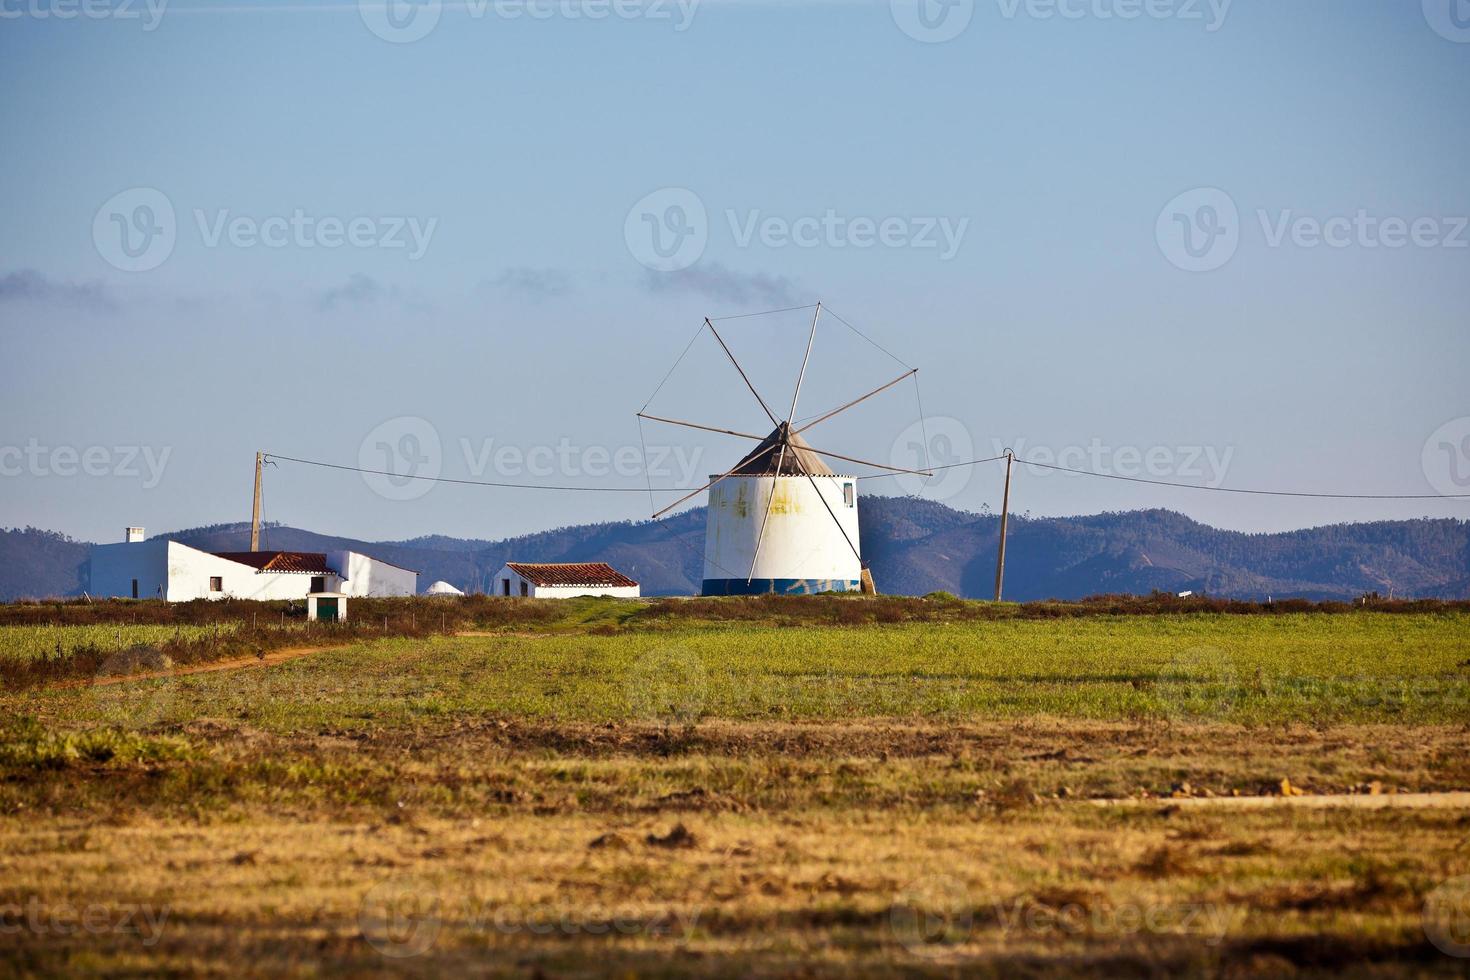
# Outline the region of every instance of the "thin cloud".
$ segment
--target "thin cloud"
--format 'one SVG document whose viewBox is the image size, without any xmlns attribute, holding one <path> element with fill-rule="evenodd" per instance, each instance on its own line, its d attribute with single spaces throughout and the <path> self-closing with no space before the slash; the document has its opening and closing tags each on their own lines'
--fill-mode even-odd
<svg viewBox="0 0 1470 980">
<path fill-rule="evenodd" d="M 385 285 L 372 277 L 361 273 L 351 274 L 345 284 L 321 291 L 317 294 L 316 303 L 318 311 L 327 312 L 344 308 L 360 308 L 394 305 L 417 311 L 428 310 L 428 304 L 410 295 L 395 285 Z"/>
<path fill-rule="evenodd" d="M 736 304 L 761 303 L 777 306 L 796 306 L 801 300 L 795 284 L 789 278 L 761 273 L 743 273 L 714 262 L 706 262 L 675 272 L 658 272 L 650 270 L 644 276 L 644 286 L 650 293 L 691 293 Z"/>
<path fill-rule="evenodd" d="M 33 269 L 22 269 L 0 276 L 0 302 L 26 302 L 100 311 L 114 311 L 118 306 L 105 284 L 98 281 L 79 283 L 63 282 L 52 279 Z"/>
<path fill-rule="evenodd" d="M 540 268 L 526 267 L 509 267 L 487 284 L 493 287 L 537 299 L 563 296 L 573 291 L 576 285 L 571 274 L 563 270 L 547 267 Z"/>
</svg>

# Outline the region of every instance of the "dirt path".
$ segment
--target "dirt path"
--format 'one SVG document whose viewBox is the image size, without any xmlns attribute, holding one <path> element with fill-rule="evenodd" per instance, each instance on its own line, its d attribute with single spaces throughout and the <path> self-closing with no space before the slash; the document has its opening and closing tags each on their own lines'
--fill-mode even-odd
<svg viewBox="0 0 1470 980">
<path fill-rule="evenodd" d="M 459 631 L 449 635 L 455 638 L 511 638 L 540 639 L 555 635 L 565 636 L 576 634 L 572 632 L 554 634 L 549 632 L 512 631 L 496 631 L 468 630 L 466 631 Z"/>
<path fill-rule="evenodd" d="M 1093 800 L 1088 802 L 1098 806 L 1177 806 L 1190 809 L 1213 808 L 1237 810 L 1244 809 L 1267 809 L 1275 807 L 1312 809 L 1338 808 L 1367 809 L 1470 809 L 1470 791 L 1385 794 L 1334 794 L 1287 796 L 1197 797 L 1152 800 L 1122 799 Z"/>
<path fill-rule="evenodd" d="M 345 645 L 287 647 L 266 652 L 263 656 L 250 655 L 163 670 L 121 674 L 63 681 L 51 686 L 58 689 L 71 689 L 98 686 L 106 686 L 130 682 L 259 667 L 267 667 Z M 463 631 L 449 635 L 456 637 L 494 637 L 541 638 L 547 634 L 523 632 Z"/>
<path fill-rule="evenodd" d="M 66 681 L 53 685 L 58 689 L 70 689 L 112 685 L 137 681 L 176 677 L 194 674 L 234 670 L 255 667 L 266 667 L 332 649 L 336 649 L 343 645 L 330 646 L 290 647 L 269 651 L 262 656 L 251 655 L 179 667 L 165 670 L 113 675 Z"/>
</svg>

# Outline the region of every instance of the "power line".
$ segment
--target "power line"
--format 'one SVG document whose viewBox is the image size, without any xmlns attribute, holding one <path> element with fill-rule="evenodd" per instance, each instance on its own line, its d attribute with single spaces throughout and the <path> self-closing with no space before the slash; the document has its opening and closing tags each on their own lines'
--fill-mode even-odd
<svg viewBox="0 0 1470 980">
<path fill-rule="evenodd" d="M 996 456 L 936 466 L 929 466 L 928 470 L 931 474 L 936 471 L 976 465 L 1001 460 L 1006 458 L 1005 454 Z M 879 474 L 868 474 L 855 477 L 854 479 L 865 480 L 904 476 L 910 474 L 902 473 L 883 473 Z M 820 454 L 820 450 L 812 450 Z"/>
<path fill-rule="evenodd" d="M 1016 463 L 1093 477 L 1174 488 L 1240 494 L 1323 499 L 1404 500 L 1470 499 L 1470 494 L 1374 494 L 1275 490 L 1248 488 L 1218 487 L 1128 476 L 1050 464 L 1015 456 Z M 1008 454 L 942 465 L 932 465 L 928 467 L 931 472 L 992 462 L 1005 459 Z M 873 479 L 896 476 L 901 474 L 872 474 L 857 479 Z"/>
<path fill-rule="evenodd" d="M 1201 491 L 1255 495 L 1323 499 L 1390 500 L 1439 500 L 1470 499 L 1470 494 L 1378 494 L 1276 490 L 1249 488 L 1219 487 L 1127 476 L 1050 464 L 1016 456 L 1016 462 L 1030 466 L 1082 475 L 1142 484 Z M 440 483 L 498 488 L 597 493 L 647 493 L 649 488 L 629 487 L 581 486 L 474 480 L 400 473 L 267 453 L 266 457 L 271 460 L 285 461 L 345 471 Z M 987 463 L 1005 459 L 1007 454 L 929 467 L 931 472 Z M 895 477 L 901 474 L 861 474 L 854 479 L 865 480 Z M 694 487 L 657 488 L 657 492 L 684 492 L 703 489 Z"/>
<path fill-rule="evenodd" d="M 930 472 L 934 471 L 981 464 L 1005 459 L 1007 454 L 1002 454 L 990 457 L 957 463 L 929 467 Z"/>
<path fill-rule="evenodd" d="M 631 487 L 598 487 L 520 483 L 503 481 L 486 481 L 427 476 L 394 472 L 389 470 L 378 470 L 273 454 L 265 454 L 271 459 L 366 474 L 441 483 L 499 488 L 543 490 L 574 492 L 643 493 L 645 488 Z M 695 488 L 669 488 L 674 490 Z"/>
<path fill-rule="evenodd" d="M 429 482 L 508 489 L 547 490 L 551 491 L 601 493 L 689 492 L 704 489 L 703 485 L 696 487 L 661 487 L 655 488 L 560 485 L 503 481 L 488 481 L 429 476 L 366 468 L 266 453 L 267 459 L 292 462 L 344 471 Z M 868 474 L 854 477 L 856 479 L 872 479 L 895 474 Z M 646 445 L 643 451 L 646 457 Z"/>
<path fill-rule="evenodd" d="M 1195 490 L 1242 494 L 1310 498 L 1378 500 L 1425 500 L 1470 498 L 1470 494 L 1375 494 L 1291 491 L 1221 487 L 1148 479 L 1067 467 L 1033 461 L 1020 457 L 1016 457 L 1017 462 L 1042 468 L 1128 482 Z"/>
</svg>

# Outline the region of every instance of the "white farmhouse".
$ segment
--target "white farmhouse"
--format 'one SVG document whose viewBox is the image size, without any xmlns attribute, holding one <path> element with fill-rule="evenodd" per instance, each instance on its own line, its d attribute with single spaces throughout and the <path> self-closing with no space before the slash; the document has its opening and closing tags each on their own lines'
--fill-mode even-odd
<svg viewBox="0 0 1470 980">
<path fill-rule="evenodd" d="M 494 580 L 496 593 L 504 597 L 565 598 L 590 595 L 635 598 L 641 594 L 638 583 L 605 563 L 563 563 L 557 564 L 509 562 L 497 573 Z"/>
<path fill-rule="evenodd" d="M 143 528 L 129 527 L 124 544 L 96 545 L 91 552 L 90 593 L 99 597 L 161 598 L 174 603 L 202 598 L 227 598 L 264 600 L 304 598 L 312 593 L 338 593 L 345 596 L 409 596 L 417 591 L 417 573 L 353 551 L 311 552 L 273 551 L 209 553 L 168 539 L 144 540 Z"/>
</svg>

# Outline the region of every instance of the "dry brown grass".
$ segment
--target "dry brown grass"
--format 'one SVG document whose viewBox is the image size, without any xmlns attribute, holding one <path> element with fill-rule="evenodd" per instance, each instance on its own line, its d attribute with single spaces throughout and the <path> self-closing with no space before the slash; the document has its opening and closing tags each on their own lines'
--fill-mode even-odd
<svg viewBox="0 0 1470 980">
<path fill-rule="evenodd" d="M 409 808 L 390 819 L 312 821 L 260 812 L 246 820 L 186 825 L 148 818 L 112 824 L 74 818 L 38 825 L 13 817 L 0 822 L 7 847 L 5 901 L 43 894 L 42 929 L 21 931 L 8 955 L 9 964 L 32 970 L 225 974 L 247 962 L 255 972 L 301 975 L 471 972 L 595 976 L 626 970 L 642 975 L 807 975 L 949 973 L 1010 975 L 1210 973 L 1275 975 L 1295 969 L 1452 970 L 1418 929 L 1423 897 L 1447 870 L 1464 869 L 1464 826 L 1454 814 L 1257 814 L 1242 820 L 1047 805 L 1041 812 L 986 816 L 982 811 L 816 811 L 795 815 L 724 813 L 674 819 L 662 814 L 432 817 Z M 47 923 L 56 910 L 114 909 L 108 922 L 120 925 L 124 908 L 151 908 L 157 929 L 68 935 Z M 1252 839 L 1251 855 L 1235 855 L 1228 844 Z M 684 846 L 664 846 L 682 825 Z"/>
<path fill-rule="evenodd" d="M 1446 878 L 1470 872 L 1470 815 L 1454 811 L 1184 810 L 1163 799 L 1100 809 L 1070 796 L 1161 793 L 1182 776 L 1198 787 L 1262 786 L 1285 771 L 1299 784 L 1322 789 L 1376 772 L 1422 789 L 1464 778 L 1464 729 L 1148 727 L 1063 720 L 945 726 L 888 720 L 835 724 L 547 725 L 501 719 L 411 732 L 276 735 L 215 719 L 113 745 L 100 732 L 64 751 L 52 744 L 0 761 L 0 907 L 35 908 L 38 923 L 7 935 L 6 965 L 18 971 L 233 975 L 244 962 L 257 972 L 287 975 L 444 975 L 824 975 L 1223 975 L 1452 973 L 1457 964 L 1428 944 L 1419 919 L 1426 895 Z M 107 929 L 67 932 L 50 918 L 92 909 Z M 166 917 L 156 932 L 121 928 L 124 915 L 141 908 Z"/>
<path fill-rule="evenodd" d="M 633 616 L 648 605 L 578 603 L 544 624 L 493 623 L 486 638 L 366 642 L 286 663 L 80 690 L 0 691 L 0 975 L 537 976 L 1340 976 L 1457 975 L 1464 964 L 1431 943 L 1423 919 L 1445 882 L 1470 873 L 1470 813 L 1455 809 L 1227 808 L 1207 798 L 1280 792 L 1284 780 L 1307 793 L 1470 789 L 1470 728 L 1453 714 L 1464 644 L 1460 612 L 1446 617 L 1168 617 L 845 630 L 761 628 Z M 1139 676 L 1167 677 L 1168 652 L 1229 633 L 1282 673 L 1248 722 L 1134 711 Z M 704 674 L 705 709 L 662 724 L 636 712 L 641 686 L 664 675 L 629 670 L 671 636 L 731 669 Z M 1346 715 L 1313 710 L 1337 691 L 1311 673 L 1359 669 L 1354 660 L 1416 678 L 1416 715 L 1376 702 Z M 910 696 L 939 674 L 958 677 L 997 662 L 997 696 L 1040 695 L 1036 710 L 1000 714 L 1007 701 L 978 699 L 932 714 Z M 872 689 L 832 682 L 830 699 L 812 689 L 847 676 L 872 677 Z M 938 643 L 954 654 L 928 664 Z"/>
</svg>

